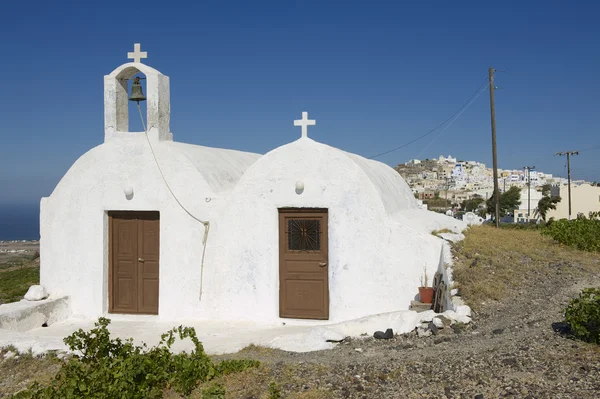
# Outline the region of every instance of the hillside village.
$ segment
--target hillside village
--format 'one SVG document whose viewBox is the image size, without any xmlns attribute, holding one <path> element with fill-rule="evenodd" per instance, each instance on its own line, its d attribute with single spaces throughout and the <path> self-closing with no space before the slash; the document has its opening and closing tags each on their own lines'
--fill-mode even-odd
<svg viewBox="0 0 600 399">
<path fill-rule="evenodd" d="M 481 199 L 480 206 L 482 216 L 485 216 L 485 201 L 493 195 L 493 169 L 480 162 L 458 159 L 450 155 L 446 157 L 441 155 L 436 159 L 427 159 L 423 160 L 413 159 L 403 164 L 399 164 L 395 168 L 402 176 L 410 186 L 416 198 L 426 207 L 432 210 L 443 211 L 458 217 L 464 212 L 464 205 L 468 200 Z M 536 210 L 539 200 L 543 197 L 542 188 L 551 186 L 551 196 L 561 196 L 566 198 L 566 191 L 567 179 L 550 174 L 535 170 L 498 169 L 499 185 L 500 194 L 508 191 L 512 186 L 521 189 L 521 204 L 509 221 L 522 222 L 541 219 Z M 585 214 L 590 211 L 596 211 L 598 204 L 582 204 L 581 209 L 574 211 L 575 216 L 579 211 Z M 572 180 L 571 183 L 574 194 L 578 186 L 586 186 L 590 184 L 583 180 Z M 590 189 L 582 190 L 580 196 L 586 196 L 580 202 L 592 197 Z M 550 216 L 557 218 L 568 217 L 559 212 Z M 600 187 L 592 187 L 591 191 L 600 193 Z M 527 202 L 529 196 L 529 208 Z"/>
</svg>

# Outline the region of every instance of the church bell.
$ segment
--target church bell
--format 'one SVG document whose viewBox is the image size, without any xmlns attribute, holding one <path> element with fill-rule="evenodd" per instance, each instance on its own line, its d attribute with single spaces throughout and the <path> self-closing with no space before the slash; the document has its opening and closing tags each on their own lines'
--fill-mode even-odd
<svg viewBox="0 0 600 399">
<path fill-rule="evenodd" d="M 129 101 L 135 101 L 139 104 L 140 101 L 144 101 L 147 99 L 146 98 L 142 90 L 142 87 L 140 83 L 140 78 L 136 77 L 132 83 L 131 94 L 129 98 Z"/>
</svg>

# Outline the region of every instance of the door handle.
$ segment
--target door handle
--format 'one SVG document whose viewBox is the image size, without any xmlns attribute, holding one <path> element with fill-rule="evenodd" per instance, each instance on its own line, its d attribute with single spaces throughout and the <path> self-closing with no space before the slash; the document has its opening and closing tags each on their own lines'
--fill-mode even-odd
<svg viewBox="0 0 600 399">
<path fill-rule="evenodd" d="M 321 267 L 325 267 L 327 266 L 327 262 L 320 262 L 319 265 Z"/>
<path fill-rule="evenodd" d="M 138 258 L 138 262 L 144 263 L 146 261 L 142 258 Z"/>
</svg>

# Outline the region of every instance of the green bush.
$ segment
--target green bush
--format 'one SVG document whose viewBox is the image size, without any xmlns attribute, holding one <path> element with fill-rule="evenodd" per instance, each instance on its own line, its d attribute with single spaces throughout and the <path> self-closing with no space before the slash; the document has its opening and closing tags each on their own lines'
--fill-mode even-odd
<svg viewBox="0 0 600 399">
<path fill-rule="evenodd" d="M 600 288 L 589 288 L 583 290 L 578 297 L 571 300 L 566 310 L 565 315 L 566 320 L 569 324 L 572 332 L 575 336 L 589 342 L 600 344 Z"/>
<path fill-rule="evenodd" d="M 15 397 L 20 398 L 141 398 L 160 398 L 164 389 L 170 387 L 180 394 L 187 395 L 200 384 L 223 374 L 242 371 L 250 367 L 258 366 L 258 361 L 240 360 L 229 360 L 215 365 L 207 355 L 193 328 L 179 326 L 162 335 L 159 344 L 149 349 L 145 344 L 136 347 L 131 338 L 123 341 L 119 338 L 111 339 L 108 329 L 110 319 L 100 318 L 88 333 L 80 329 L 63 340 L 76 354 L 63 365 L 50 386 L 45 387 L 35 384 Z M 194 343 L 194 349 L 189 353 L 172 354 L 170 349 L 177 337 L 182 340 L 188 338 Z M 218 390 L 215 385 L 214 398 Z"/>
<path fill-rule="evenodd" d="M 561 243 L 581 250 L 590 251 L 600 251 L 600 221 L 595 213 L 591 213 L 589 219 L 582 215 L 578 216 L 577 219 L 571 221 L 564 219 L 554 221 L 546 226 L 541 233 L 548 236 Z"/>
<path fill-rule="evenodd" d="M 226 391 L 223 385 L 219 383 L 216 383 L 202 390 L 202 398 L 205 399 L 224 399 L 225 397 Z"/>
<path fill-rule="evenodd" d="M 281 391 L 275 382 L 271 382 L 269 385 L 268 394 L 268 399 L 280 399 L 282 398 Z"/>
</svg>

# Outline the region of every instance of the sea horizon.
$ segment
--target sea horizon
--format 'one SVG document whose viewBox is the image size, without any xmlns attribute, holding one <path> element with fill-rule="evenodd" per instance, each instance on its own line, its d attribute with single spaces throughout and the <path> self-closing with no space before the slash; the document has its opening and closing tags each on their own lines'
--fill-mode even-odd
<svg viewBox="0 0 600 399">
<path fill-rule="evenodd" d="M 39 225 L 39 204 L 0 204 L 0 241 L 21 240 L 40 240 Z"/>
</svg>

